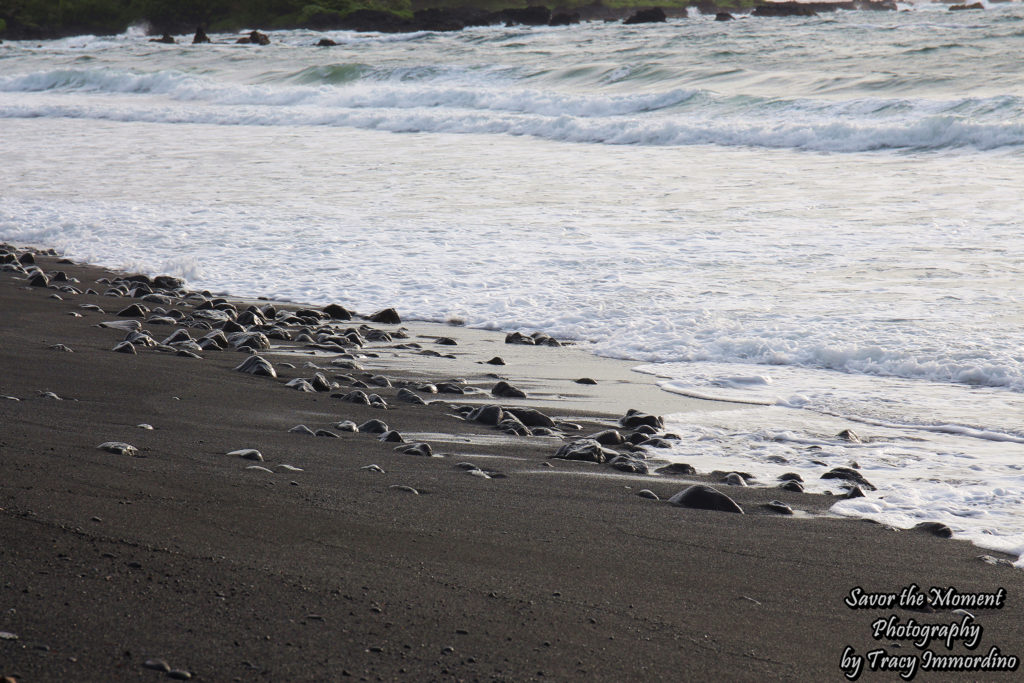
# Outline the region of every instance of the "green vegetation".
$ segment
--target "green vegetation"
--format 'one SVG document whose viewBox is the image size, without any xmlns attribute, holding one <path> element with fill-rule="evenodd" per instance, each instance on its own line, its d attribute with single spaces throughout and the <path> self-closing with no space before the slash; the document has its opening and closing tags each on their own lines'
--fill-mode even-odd
<svg viewBox="0 0 1024 683">
<path fill-rule="evenodd" d="M 201 25 L 209 31 L 230 31 L 248 28 L 331 28 L 355 10 L 375 10 L 389 13 L 401 18 L 411 18 L 413 11 L 432 7 L 447 8 L 469 7 L 492 11 L 542 4 L 565 12 L 590 5 L 601 5 L 614 9 L 658 6 L 669 8 L 702 4 L 700 0 L 546 0 L 400 0 L 252 0 L 3 0 L 0 4 L 0 32 L 5 38 L 28 39 L 87 33 L 110 34 L 123 32 L 129 25 L 147 23 L 152 33 L 190 33 Z M 712 0 L 721 8 L 738 8 L 755 4 L 755 0 Z"/>
</svg>

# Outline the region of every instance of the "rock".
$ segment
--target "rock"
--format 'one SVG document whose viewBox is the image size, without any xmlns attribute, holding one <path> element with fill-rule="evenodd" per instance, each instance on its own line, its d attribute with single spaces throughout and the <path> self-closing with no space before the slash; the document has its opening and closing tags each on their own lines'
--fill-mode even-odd
<svg viewBox="0 0 1024 683">
<path fill-rule="evenodd" d="M 268 338 L 262 332 L 254 331 L 250 332 L 245 331 L 228 334 L 227 337 L 229 344 L 236 349 L 250 348 L 257 351 L 270 349 L 270 343 Z"/>
<path fill-rule="evenodd" d="M 323 313 L 332 319 L 339 320 L 352 320 L 352 313 L 341 305 L 337 304 L 330 304 L 322 309 Z"/>
<path fill-rule="evenodd" d="M 698 474 L 695 468 L 688 464 L 684 463 L 674 463 L 657 469 L 655 473 L 666 475 L 673 475 L 690 476 Z"/>
<path fill-rule="evenodd" d="M 344 432 L 355 433 L 359 433 L 359 428 L 354 422 L 346 420 L 334 424 L 334 427 L 340 431 Z"/>
<path fill-rule="evenodd" d="M 529 6 L 525 8 L 508 8 L 503 10 L 499 13 L 502 20 L 508 25 L 514 25 L 516 24 L 534 26 L 545 26 L 549 24 L 551 19 L 551 10 L 544 6 Z"/>
<path fill-rule="evenodd" d="M 404 443 L 404 439 L 398 431 L 394 430 L 388 430 L 380 434 L 379 440 L 383 442 Z M 361 430 L 362 431 L 368 431 L 366 430 Z"/>
<path fill-rule="evenodd" d="M 727 474 L 721 481 L 727 485 L 736 486 L 747 486 L 747 481 L 738 473 L 733 472 Z"/>
<path fill-rule="evenodd" d="M 323 392 L 330 391 L 333 387 L 331 383 L 322 372 L 316 372 L 310 382 L 310 383 L 317 392 Z"/>
<path fill-rule="evenodd" d="M 401 324 L 401 319 L 395 308 L 387 308 L 374 313 L 369 319 L 369 321 L 384 324 Z"/>
<path fill-rule="evenodd" d="M 410 493 L 414 495 L 419 495 L 419 491 L 412 487 L 404 485 L 392 485 L 388 488 L 398 491 Z"/>
<path fill-rule="evenodd" d="M 136 347 L 131 342 L 123 341 L 113 347 L 113 351 L 120 353 L 133 354 L 137 354 Z"/>
<path fill-rule="evenodd" d="M 780 484 L 779 488 L 783 490 L 799 493 L 803 493 L 804 489 L 803 485 L 799 482 L 794 480 L 790 480 Z"/>
<path fill-rule="evenodd" d="M 383 474 L 386 473 L 380 466 L 375 464 L 364 466 L 359 469 Z"/>
<path fill-rule="evenodd" d="M 453 346 L 458 345 L 458 343 L 455 339 L 448 337 L 438 337 L 434 342 L 440 345 Z"/>
<path fill-rule="evenodd" d="M 425 405 L 426 403 L 423 399 L 408 389 L 402 388 L 397 391 L 396 399 L 405 402 L 418 405 Z"/>
<path fill-rule="evenodd" d="M 28 282 L 29 286 L 33 287 L 37 287 L 44 288 L 49 286 L 49 281 L 46 275 L 42 272 L 38 272 L 30 278 L 29 278 Z"/>
<path fill-rule="evenodd" d="M 238 39 L 235 43 L 240 44 L 252 44 L 264 46 L 271 44 L 268 36 L 258 31 L 253 30 L 248 35 Z"/>
<path fill-rule="evenodd" d="M 734 20 L 734 16 L 727 12 L 718 12 L 715 16 L 715 21 L 721 22 L 724 21 L 730 21 Z"/>
<path fill-rule="evenodd" d="M 311 436 L 315 436 L 315 432 L 305 425 L 299 424 L 289 429 L 288 432 L 292 433 L 296 433 Z"/>
<path fill-rule="evenodd" d="M 308 393 L 316 393 L 316 389 L 309 383 L 309 381 L 303 378 L 296 378 L 287 382 L 285 386 L 300 391 Z"/>
<path fill-rule="evenodd" d="M 512 415 L 504 412 L 502 420 L 498 423 L 497 427 L 506 433 L 518 436 L 529 436 L 532 434 L 531 430 L 520 421 Z"/>
<path fill-rule="evenodd" d="M 789 505 L 777 500 L 773 500 L 761 506 L 764 508 L 778 514 L 789 515 L 793 515 L 793 510 Z"/>
<path fill-rule="evenodd" d="M 387 377 L 380 375 L 375 375 L 370 377 L 367 381 L 371 384 L 376 386 L 385 387 L 391 387 L 392 385 L 391 381 Z"/>
<path fill-rule="evenodd" d="M 171 671 L 171 668 L 165 660 L 161 659 L 147 659 L 143 664 L 144 668 L 152 670 L 159 671 L 166 673 Z"/>
<path fill-rule="evenodd" d="M 914 526 L 913 530 L 944 538 L 952 538 L 953 532 L 951 528 L 945 524 L 938 522 L 931 521 L 929 522 L 921 522 Z"/>
<path fill-rule="evenodd" d="M 643 489 L 639 491 L 635 494 L 639 497 L 652 500 L 659 501 L 660 499 L 658 495 L 652 491 L 648 489 Z"/>
<path fill-rule="evenodd" d="M 401 446 L 395 448 L 395 451 L 404 454 L 425 457 L 432 457 L 433 453 L 429 444 L 419 442 Z"/>
<path fill-rule="evenodd" d="M 165 33 L 159 38 L 153 38 L 148 41 L 152 43 L 172 44 L 176 44 L 174 37 L 167 33 Z"/>
<path fill-rule="evenodd" d="M 584 377 L 574 380 L 575 383 L 583 385 L 596 385 L 597 381 L 591 378 L 587 377 Z"/>
<path fill-rule="evenodd" d="M 850 499 L 862 497 L 865 497 L 865 494 L 861 487 L 854 484 L 848 491 L 845 496 L 845 498 Z"/>
<path fill-rule="evenodd" d="M 812 17 L 817 16 L 817 12 L 813 8 L 806 6 L 799 2 L 792 1 L 790 2 L 772 2 L 756 6 L 751 16 L 764 17 L 782 17 L 795 16 Z"/>
<path fill-rule="evenodd" d="M 671 448 L 673 444 L 669 441 L 664 439 L 651 437 L 636 445 L 640 446 L 658 448 Z"/>
<path fill-rule="evenodd" d="M 619 431 L 612 429 L 601 431 L 587 437 L 594 440 L 603 445 L 620 445 L 625 442 L 625 439 Z"/>
<path fill-rule="evenodd" d="M 262 462 L 264 459 L 260 451 L 250 448 L 246 448 L 233 451 L 227 453 L 227 455 L 237 457 L 248 460 Z"/>
<path fill-rule="evenodd" d="M 210 39 L 202 27 L 197 27 L 197 28 L 193 37 L 192 44 L 211 43 Z"/>
<path fill-rule="evenodd" d="M 647 426 L 656 430 L 664 428 L 664 420 L 659 416 L 655 416 L 631 409 L 619 421 L 621 426 L 630 429 L 635 429 L 641 426 Z"/>
<path fill-rule="evenodd" d="M 505 344 L 512 344 L 535 345 L 535 342 L 533 338 L 518 332 L 514 332 L 506 335 L 505 340 Z"/>
<path fill-rule="evenodd" d="M 561 12 L 552 14 L 549 25 L 553 27 L 572 25 L 577 24 L 581 22 L 581 15 L 577 13 L 568 14 L 570 13 Z"/>
<path fill-rule="evenodd" d="M 289 464 L 280 464 L 274 466 L 274 472 L 300 472 L 304 471 L 302 468 L 296 467 Z"/>
<path fill-rule="evenodd" d="M 316 44 L 317 47 L 330 47 L 338 45 L 336 42 L 328 38 L 321 38 Z"/>
<path fill-rule="evenodd" d="M 801 475 L 797 473 L 790 472 L 780 475 L 778 478 L 779 481 L 793 481 L 802 482 L 804 481 Z"/>
<path fill-rule="evenodd" d="M 358 431 L 362 433 L 383 434 L 389 431 L 389 428 L 387 424 L 380 420 L 375 419 L 371 419 L 358 426 Z"/>
<path fill-rule="evenodd" d="M 145 317 L 148 313 L 148 309 L 138 304 L 132 304 L 115 314 L 120 317 Z"/>
<path fill-rule="evenodd" d="M 582 439 L 571 442 L 560 447 L 553 458 L 572 460 L 585 461 L 599 463 L 604 463 L 610 459 L 618 456 L 618 453 L 605 449 L 596 441 L 592 439 Z"/>
<path fill-rule="evenodd" d="M 337 397 L 344 401 L 360 404 L 369 405 L 370 401 L 368 395 L 364 392 L 360 390 L 356 390 L 343 395 L 332 394 L 333 397 Z"/>
<path fill-rule="evenodd" d="M 849 429 L 845 429 L 836 435 L 836 438 L 853 443 L 862 443 L 861 439 L 854 431 Z"/>
<path fill-rule="evenodd" d="M 277 378 L 277 374 L 272 364 L 258 355 L 253 355 L 248 357 L 239 365 L 234 368 L 237 371 L 260 376 L 268 376 L 272 378 Z"/>
<path fill-rule="evenodd" d="M 490 365 L 503 366 L 507 364 L 500 356 L 496 356 L 485 362 L 485 363 Z"/>
<path fill-rule="evenodd" d="M 463 387 L 458 384 L 450 382 L 442 382 L 435 385 L 438 392 L 441 393 L 461 395 L 466 393 Z"/>
<path fill-rule="evenodd" d="M 130 444 L 123 442 L 104 442 L 96 448 L 110 453 L 135 457 L 139 455 L 138 449 Z"/>
<path fill-rule="evenodd" d="M 624 25 L 631 25 L 645 23 L 659 23 L 666 22 L 667 18 L 665 12 L 659 7 L 649 9 L 639 10 L 623 22 Z"/>
<path fill-rule="evenodd" d="M 167 673 L 167 677 L 172 679 L 179 680 L 189 680 L 193 677 L 191 673 L 185 670 L 179 669 L 173 669 Z"/>
<path fill-rule="evenodd" d="M 608 462 L 610 466 L 619 471 L 635 474 L 649 474 L 649 469 L 646 463 L 641 460 L 622 455 L 617 455 Z"/>
<path fill-rule="evenodd" d="M 869 482 L 858 471 L 845 467 L 837 467 L 821 475 L 821 479 L 838 479 L 854 483 L 860 485 L 862 488 L 873 491 L 877 490 L 876 487 Z"/>
<path fill-rule="evenodd" d="M 979 2 L 969 4 L 953 5 L 948 8 L 948 11 L 957 11 L 980 10 L 984 10 L 985 8 L 983 4 Z"/>
<path fill-rule="evenodd" d="M 531 408 L 509 407 L 504 407 L 504 411 L 513 415 L 526 426 L 531 427 L 540 427 L 555 428 L 556 424 L 551 418 L 536 410 Z"/>
<path fill-rule="evenodd" d="M 485 405 L 475 409 L 466 416 L 466 419 L 472 421 L 491 426 L 496 426 L 503 420 L 503 409 L 495 405 Z"/>
<path fill-rule="evenodd" d="M 667 501 L 673 505 L 681 507 L 739 513 L 743 514 L 743 509 L 728 496 L 711 487 L 702 485 L 694 485 L 677 493 Z"/>
<path fill-rule="evenodd" d="M 534 332 L 531 336 L 535 345 L 542 345 L 556 347 L 560 347 L 561 343 L 543 332 Z"/>
<path fill-rule="evenodd" d="M 491 394 L 497 397 L 516 398 L 526 398 L 527 394 L 523 391 L 505 381 L 498 381 L 491 390 Z"/>
</svg>

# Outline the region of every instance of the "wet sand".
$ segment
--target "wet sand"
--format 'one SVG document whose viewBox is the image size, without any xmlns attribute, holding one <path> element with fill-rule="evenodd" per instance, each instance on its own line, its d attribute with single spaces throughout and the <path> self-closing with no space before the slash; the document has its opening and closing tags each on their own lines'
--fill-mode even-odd
<svg viewBox="0 0 1024 683">
<path fill-rule="evenodd" d="M 21 681 L 94 680 L 162 680 L 170 674 L 146 667 L 163 659 L 178 677 L 212 681 L 285 680 L 841 680 L 844 649 L 921 655 L 911 642 L 872 638 L 872 621 L 891 614 L 925 623 L 960 622 L 950 610 L 850 609 L 843 601 L 854 587 L 893 594 L 912 584 L 987 593 L 1006 588 L 1005 608 L 969 610 L 985 630 L 977 651 L 1024 655 L 1024 572 L 978 559 L 993 554 L 965 543 L 827 515 L 832 498 L 763 487 L 728 487 L 706 474 L 683 477 L 620 474 L 606 465 L 553 459 L 560 444 L 614 425 L 629 407 L 663 415 L 715 406 L 659 391 L 650 378 L 576 349 L 504 345 L 504 335 L 441 325 L 407 324 L 409 339 L 370 343 L 354 352 L 363 371 L 329 365 L 338 353 L 312 353 L 301 343 L 277 341 L 265 356 L 279 371 L 278 380 L 233 371 L 246 356 L 234 350 L 203 352 L 201 360 L 143 348 L 135 355 L 111 352 L 126 332 L 97 326 L 136 299 L 56 292 L 6 272 L 0 274 L 0 397 L 0 438 L 0 674 Z M 387 411 L 284 387 L 289 378 L 312 376 L 314 362 L 329 376 L 373 374 L 420 382 L 465 378 L 469 395 L 419 394 L 430 406 L 397 401 L 397 388 L 366 387 L 389 402 Z M 568 436 L 515 437 L 459 417 L 458 405 L 523 404 L 584 427 Z M 409 440 L 425 440 L 439 457 L 404 456 L 372 434 L 338 432 L 335 422 L 381 419 Z M 736 500 L 748 514 L 678 508 L 663 501 L 694 482 L 710 483 Z M 84 289 L 115 273 L 38 257 L 43 271 L 63 270 Z M 917 680 L 1011 680 L 1015 674 L 922 672 Z M 497 380 L 494 372 L 530 394 L 527 400 L 495 399 L 486 393 Z M 140 457 L 110 454 L 96 447 L 111 440 L 136 446 Z M 339 438 L 313 437 L 287 431 L 298 424 L 335 431 Z M 760 506 L 775 498 L 799 513 L 781 517 Z M 243 447 L 260 449 L 263 463 L 226 455 Z M 505 477 L 482 478 L 457 467 L 465 461 Z M 176 328 L 142 323 L 159 341 Z M 862 680 L 894 680 L 897 673 L 866 671 Z M 351 321 L 387 332 L 404 326 Z M 638 497 L 641 488 L 653 490 L 663 502 Z M 438 335 L 454 338 L 456 346 L 435 344 Z M 582 375 L 598 380 L 595 386 L 574 383 Z M 506 366 L 482 364 L 497 354 Z M 419 354 L 427 349 L 456 358 Z"/>
</svg>

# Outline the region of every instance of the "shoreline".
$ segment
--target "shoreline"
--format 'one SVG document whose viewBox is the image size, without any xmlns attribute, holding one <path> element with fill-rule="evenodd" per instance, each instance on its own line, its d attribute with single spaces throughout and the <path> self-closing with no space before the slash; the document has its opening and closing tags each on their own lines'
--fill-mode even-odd
<svg viewBox="0 0 1024 683">
<path fill-rule="evenodd" d="M 628 407 L 652 413 L 660 400 L 693 401 L 664 392 L 644 376 L 578 349 L 505 345 L 502 334 L 442 325 L 336 321 L 341 328 L 366 326 L 361 347 L 311 349 L 295 338 L 258 351 L 277 368 L 277 380 L 232 371 L 249 356 L 232 350 L 195 352 L 198 358 L 139 347 L 134 355 L 111 352 L 126 331 L 96 326 L 133 303 L 194 313 L 199 299 L 150 300 L 105 296 L 94 280 L 119 274 L 40 255 L 35 261 L 46 272 L 64 271 L 96 296 L 31 286 L 20 274 L 0 273 L 2 383 L 0 413 L 7 434 L 0 438 L 0 521 L 11 544 L 0 556 L 9 568 L 0 630 L 17 638 L 0 640 L 0 675 L 35 680 L 101 676 L 152 681 L 146 661 L 155 658 L 204 680 L 379 678 L 458 678 L 497 680 L 725 676 L 736 680 L 839 679 L 844 646 L 870 650 L 872 610 L 851 610 L 842 600 L 855 587 L 890 593 L 912 584 L 978 592 L 1007 591 L 1006 608 L 975 615 L 986 627 L 984 642 L 1016 656 L 1024 652 L 1023 579 L 1019 570 L 977 559 L 988 554 L 969 544 L 825 514 L 835 497 L 752 487 L 727 487 L 709 475 L 653 476 L 620 473 L 608 465 L 553 458 L 563 444 L 616 426 Z M 461 406 L 532 405 L 554 419 L 556 434 L 514 436 L 469 419 Z M 747 515 L 675 507 L 636 495 L 647 487 L 663 501 L 696 482 L 708 484 L 736 499 Z M 341 432 L 334 424 L 382 419 L 409 443 L 428 442 L 436 458 L 402 454 L 372 434 Z M 340 385 L 327 392 L 294 391 L 284 384 L 319 372 Z M 357 389 L 385 399 L 387 410 L 331 398 Z M 524 399 L 490 397 L 496 373 L 529 395 Z M 465 394 L 428 394 L 413 387 L 457 379 Z M 145 457 L 109 454 L 96 446 L 123 440 Z M 776 498 L 804 515 L 781 516 L 761 506 Z M 318 438 L 288 431 L 298 425 L 335 432 L 338 438 Z M 227 455 L 244 447 L 262 451 L 261 463 Z M 158 342 L 179 326 L 144 323 Z M 402 403 L 398 390 L 409 388 L 429 405 Z M 914 616 L 949 623 L 949 611 Z M 188 328 L 193 340 L 213 330 Z M 390 388 L 367 382 L 384 374 Z M 573 382 L 591 374 L 597 385 Z M 507 364 L 485 364 L 495 354 Z"/>
</svg>

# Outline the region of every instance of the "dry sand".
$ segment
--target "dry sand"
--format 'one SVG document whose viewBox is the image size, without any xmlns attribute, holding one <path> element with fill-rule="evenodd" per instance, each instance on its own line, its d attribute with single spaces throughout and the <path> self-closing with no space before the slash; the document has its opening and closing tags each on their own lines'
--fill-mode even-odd
<svg viewBox="0 0 1024 683">
<path fill-rule="evenodd" d="M 853 587 L 893 594 L 912 584 L 1008 594 L 1003 609 L 970 609 L 985 631 L 976 652 L 1024 655 L 1024 572 L 978 559 L 987 553 L 966 543 L 826 515 L 830 497 L 714 484 L 744 507 L 746 515 L 680 508 L 636 496 L 645 487 L 664 499 L 703 477 L 623 475 L 605 465 L 551 459 L 565 438 L 512 436 L 455 417 L 455 405 L 500 402 L 483 394 L 423 397 L 446 401 L 420 407 L 396 401 L 394 388 L 372 389 L 390 403 L 388 411 L 285 388 L 285 380 L 313 375 L 307 360 L 326 367 L 337 354 L 309 355 L 308 348 L 265 354 L 282 375 L 276 380 L 232 371 L 246 356 L 234 351 L 204 352 L 201 361 L 144 348 L 135 356 L 110 351 L 126 333 L 97 326 L 133 300 L 33 288 L 19 275 L 0 272 L 0 397 L 0 418 L 0 674 L 21 681 L 163 680 L 169 675 L 146 667 L 147 660 L 163 659 L 178 676 L 210 681 L 447 680 L 843 680 L 840 662 L 847 645 L 858 654 L 884 647 L 890 654 L 921 655 L 911 642 L 872 638 L 871 624 L 881 616 L 944 625 L 964 619 L 946 610 L 850 609 L 843 602 Z M 666 393 L 624 364 L 592 358 L 579 350 L 506 346 L 501 334 L 416 323 L 408 340 L 368 345 L 358 362 L 377 375 L 438 381 L 457 376 L 487 390 L 498 372 L 537 398 L 521 402 L 582 424 L 584 435 L 610 425 L 630 407 L 661 414 L 713 407 Z M 297 423 L 316 429 L 380 418 L 407 437 L 423 436 L 442 457 L 403 456 L 371 434 L 341 433 L 336 440 L 288 432 Z M 114 273 L 38 257 L 41 268 L 78 277 L 82 291 Z M 1014 680 L 1014 673 L 921 673 L 917 680 Z M 142 457 L 110 454 L 96 448 L 107 441 L 128 441 Z M 775 498 L 803 513 L 790 517 L 771 514 L 759 506 Z M 466 461 L 507 476 L 485 480 L 456 467 Z M 394 346 L 409 341 L 457 358 L 427 357 Z M 266 457 L 261 464 L 225 454 L 254 447 Z M 865 671 L 862 680 L 895 680 L 897 673 Z M 254 464 L 303 468 L 273 473 L 246 468 Z M 144 324 L 159 341 L 174 328 Z M 453 336 L 458 346 L 435 345 L 428 336 Z M 505 367 L 480 364 L 496 354 L 506 359 Z M 594 387 L 572 383 L 579 376 L 594 377 Z M 81 309 L 91 302 L 107 313 Z"/>
</svg>

